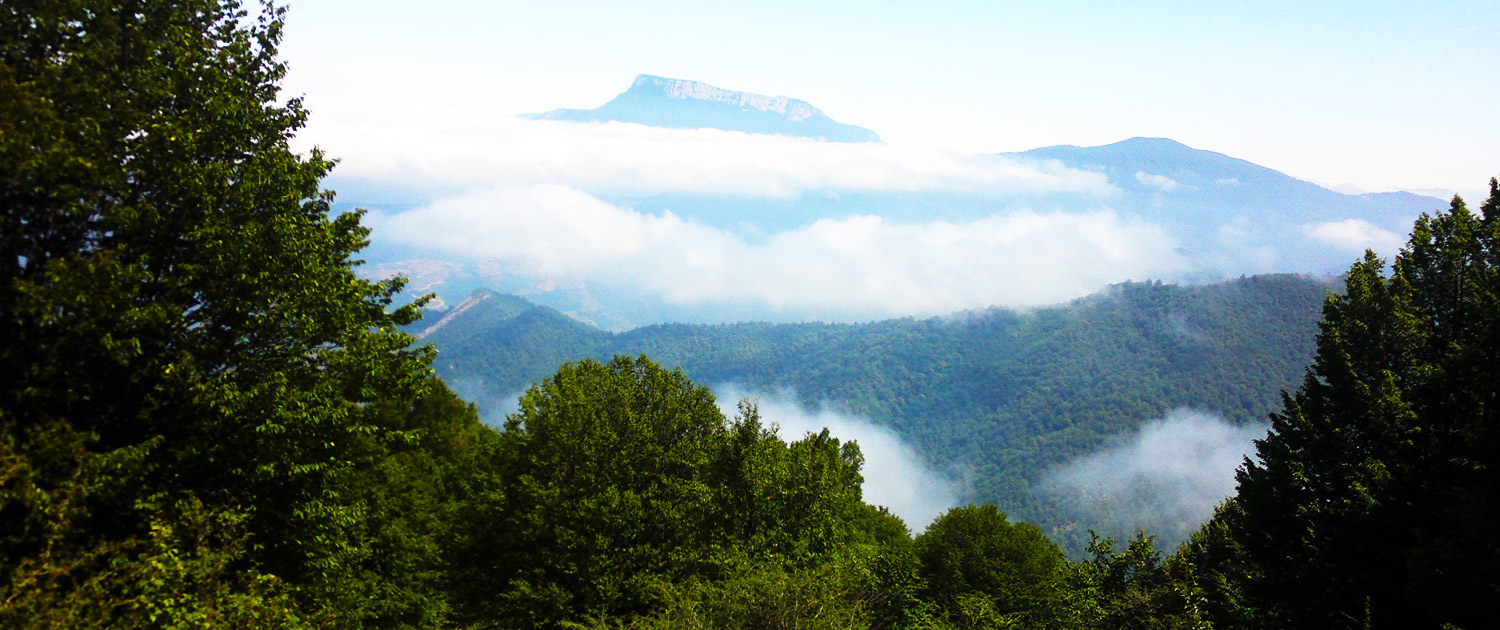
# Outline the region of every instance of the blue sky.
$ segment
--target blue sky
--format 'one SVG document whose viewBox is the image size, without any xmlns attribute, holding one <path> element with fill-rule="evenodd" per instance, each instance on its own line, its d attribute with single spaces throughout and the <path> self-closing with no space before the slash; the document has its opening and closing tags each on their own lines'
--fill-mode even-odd
<svg viewBox="0 0 1500 630">
<path fill-rule="evenodd" d="M 1021 150 L 1051 144 L 1103 144 L 1134 136 L 1162 136 L 1259 163 L 1317 183 L 1368 190 L 1456 190 L 1475 196 L 1500 165 L 1500 83 L 1493 74 L 1500 57 L 1500 6 L 1493 2 L 1352 3 L 1013 3 L 760 2 L 756 3 L 379 1 L 312 0 L 292 4 L 283 54 L 291 63 L 288 92 L 305 95 L 315 117 L 306 138 L 347 159 L 369 149 L 370 140 L 344 143 L 341 138 L 442 125 L 457 129 L 528 111 L 597 106 L 624 89 L 638 72 L 693 79 L 732 89 L 805 99 L 840 121 L 872 128 L 891 144 L 977 153 Z"/>
</svg>

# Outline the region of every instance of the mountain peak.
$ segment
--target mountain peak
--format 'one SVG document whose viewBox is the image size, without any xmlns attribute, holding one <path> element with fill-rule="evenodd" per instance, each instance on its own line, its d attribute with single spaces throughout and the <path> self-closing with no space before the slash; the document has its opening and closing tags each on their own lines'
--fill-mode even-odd
<svg viewBox="0 0 1500 630">
<path fill-rule="evenodd" d="M 1113 146 L 1147 148 L 1151 148 L 1161 150 L 1169 149 L 1180 150 L 1195 150 L 1190 147 L 1175 140 L 1163 137 L 1133 137 L 1126 140 L 1120 141 L 1107 146 Z"/>
<path fill-rule="evenodd" d="M 695 100 L 731 104 L 742 108 L 773 112 L 784 115 L 789 121 L 801 121 L 825 114 L 805 101 L 784 96 L 770 96 L 724 89 L 703 82 L 642 74 L 637 76 L 629 91 L 659 91 L 668 99 Z"/>
<path fill-rule="evenodd" d="M 490 317 L 511 318 L 535 305 L 519 296 L 503 294 L 486 288 L 480 288 L 473 291 L 467 298 L 445 313 L 434 323 L 412 335 L 419 340 L 424 340 L 446 327 L 465 313 L 477 308 L 481 311 L 493 312 Z"/>
<path fill-rule="evenodd" d="M 642 74 L 636 77 L 628 90 L 600 107 L 588 110 L 559 109 L 539 114 L 528 114 L 525 118 L 579 122 L 628 122 L 658 127 L 683 129 L 708 128 L 757 134 L 785 135 L 837 142 L 879 142 L 879 136 L 869 129 L 837 122 L 806 101 L 785 96 L 769 96 L 725 89 L 704 82 Z"/>
</svg>

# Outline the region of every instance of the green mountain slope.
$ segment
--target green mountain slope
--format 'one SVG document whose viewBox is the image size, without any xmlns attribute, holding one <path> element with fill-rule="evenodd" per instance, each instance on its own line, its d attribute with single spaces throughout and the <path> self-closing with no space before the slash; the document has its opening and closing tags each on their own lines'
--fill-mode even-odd
<svg viewBox="0 0 1500 630">
<path fill-rule="evenodd" d="M 1295 387 L 1314 352 L 1312 343 L 1328 284 L 1297 276 L 1274 274 L 1197 287 L 1131 282 L 1069 304 L 1023 313 L 997 309 L 922 320 L 904 319 L 858 324 L 789 324 L 657 325 L 619 333 L 606 332 L 516 297 L 481 292 L 422 335 L 439 349 L 438 373 L 463 389 L 498 394 L 518 391 L 553 372 L 563 361 L 645 353 L 665 365 L 680 365 L 696 382 L 737 385 L 750 392 L 790 391 L 807 406 L 823 403 L 870 418 L 902 435 L 934 464 L 966 479 L 968 500 L 997 503 L 1009 513 L 1063 531 L 1074 518 L 1035 496 L 1031 487 L 1047 469 L 1103 446 L 1109 439 L 1179 407 L 1192 407 L 1240 423 L 1260 422 L 1280 402 L 1279 389 Z"/>
</svg>

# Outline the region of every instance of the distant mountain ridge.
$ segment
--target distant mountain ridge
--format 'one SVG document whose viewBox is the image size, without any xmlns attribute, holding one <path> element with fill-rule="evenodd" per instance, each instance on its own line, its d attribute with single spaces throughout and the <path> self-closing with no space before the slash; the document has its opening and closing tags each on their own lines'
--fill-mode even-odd
<svg viewBox="0 0 1500 630">
<path fill-rule="evenodd" d="M 1021 161 L 1053 161 L 1070 168 L 1101 173 L 1125 194 L 1107 201 L 1110 208 L 1164 226 L 1194 258 L 1231 274 L 1279 272 L 1324 273 L 1341 271 L 1368 246 L 1380 249 L 1377 244 L 1340 241 L 1329 234 L 1354 231 L 1351 222 L 1359 222 L 1361 234 L 1384 234 L 1387 243 L 1403 241 L 1418 214 L 1446 208 L 1446 200 L 1404 192 L 1353 195 L 1337 192 L 1245 160 L 1188 146 L 1166 138 L 1138 137 L 1106 145 L 1087 147 L 1059 145 L 1000 155 Z"/>
<path fill-rule="evenodd" d="M 1213 151 L 1193 148 L 1169 138 L 1135 137 L 1123 141 L 1097 146 L 1056 145 L 1001 155 L 1024 159 L 1051 159 L 1075 168 L 1103 172 L 1110 176 L 1111 183 L 1133 192 L 1161 193 L 1203 191 L 1217 187 L 1231 186 L 1249 192 L 1238 196 L 1248 202 L 1260 199 L 1299 197 L 1298 205 L 1327 216 L 1334 206 L 1347 206 L 1351 200 L 1363 200 L 1372 212 L 1384 212 L 1393 207 L 1403 213 L 1416 209 L 1430 209 L 1432 205 L 1446 203 L 1443 199 L 1406 192 L 1351 194 L 1338 192 L 1261 165 Z"/>
<path fill-rule="evenodd" d="M 869 129 L 837 122 L 806 101 L 785 96 L 769 96 L 724 89 L 701 82 L 643 74 L 637 76 L 629 89 L 602 106 L 592 109 L 560 109 L 522 116 L 531 119 L 582 122 L 627 122 L 666 128 L 709 128 L 750 133 L 812 138 L 834 142 L 880 142 L 878 135 Z"/>
</svg>

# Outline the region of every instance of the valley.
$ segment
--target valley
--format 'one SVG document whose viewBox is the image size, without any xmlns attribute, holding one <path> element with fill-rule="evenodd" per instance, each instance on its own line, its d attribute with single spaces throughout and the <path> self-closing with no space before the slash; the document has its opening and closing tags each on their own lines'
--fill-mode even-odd
<svg viewBox="0 0 1500 630">
<path fill-rule="evenodd" d="M 1280 403 L 1279 390 L 1296 387 L 1310 358 L 1322 303 L 1332 286 L 1328 281 L 1283 275 L 1258 276 L 1202 286 L 1126 283 L 1069 304 L 1023 311 L 992 309 L 924 319 L 907 318 L 858 324 L 662 324 L 617 333 L 599 329 L 518 297 L 479 290 L 447 317 L 414 325 L 419 341 L 437 347 L 436 371 L 495 424 L 517 394 L 568 361 L 642 355 L 683 371 L 696 382 L 767 394 L 788 393 L 807 409 L 822 406 L 869 420 L 906 440 L 934 467 L 960 483 L 962 502 L 994 503 L 1022 520 L 1039 523 L 1074 550 L 1081 552 L 1090 528 L 1124 538 L 1140 526 L 1177 541 L 1198 523 L 1092 523 L 1064 498 L 1037 491 L 1046 472 L 1178 408 L 1195 409 L 1239 426 L 1259 423 Z"/>
</svg>

